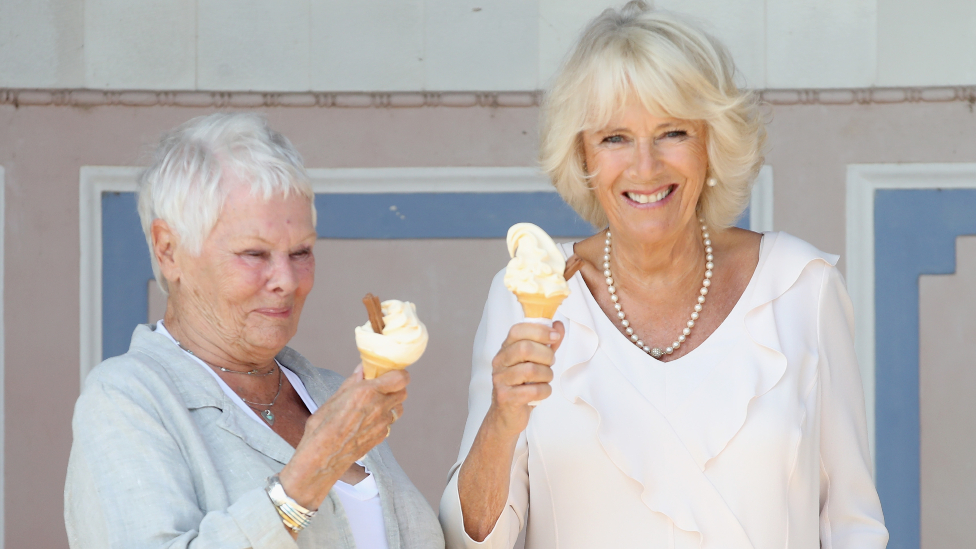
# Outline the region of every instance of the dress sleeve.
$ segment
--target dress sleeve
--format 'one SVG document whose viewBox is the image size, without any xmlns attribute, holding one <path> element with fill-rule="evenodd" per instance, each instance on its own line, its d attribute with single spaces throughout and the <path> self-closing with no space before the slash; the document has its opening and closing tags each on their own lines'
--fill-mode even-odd
<svg viewBox="0 0 976 549">
<path fill-rule="evenodd" d="M 194 489 L 194 473 L 185 460 L 179 441 L 168 431 L 149 394 L 129 391 L 104 382 L 87 383 L 76 405 L 73 423 L 74 437 L 66 479 L 64 512 L 70 547 L 74 549 L 100 548 L 139 549 L 219 548 L 224 549 L 297 549 L 297 545 L 285 528 L 263 488 L 257 488 L 244 494 L 224 509 L 206 512 Z"/>
<path fill-rule="evenodd" d="M 842 277 L 835 267 L 827 266 L 821 286 L 818 316 L 818 337 L 821 413 L 820 537 L 822 549 L 884 549 L 888 539 L 878 495 L 872 476 L 872 462 L 869 450 L 863 390 L 854 347 L 853 309 Z"/>
<path fill-rule="evenodd" d="M 475 548 L 512 549 L 525 522 L 528 503 L 528 447 L 525 432 L 520 435 L 514 452 L 508 498 L 506 505 L 492 531 L 483 542 L 474 541 L 465 533 L 457 485 L 458 471 L 469 451 L 491 404 L 492 386 L 492 361 L 512 325 L 521 319 L 521 310 L 516 299 L 503 285 L 503 270 L 494 279 L 475 339 L 473 354 L 471 380 L 469 388 L 469 413 L 464 430 L 458 462 L 450 470 L 449 482 L 440 503 L 440 520 L 443 528 L 448 549 Z"/>
</svg>

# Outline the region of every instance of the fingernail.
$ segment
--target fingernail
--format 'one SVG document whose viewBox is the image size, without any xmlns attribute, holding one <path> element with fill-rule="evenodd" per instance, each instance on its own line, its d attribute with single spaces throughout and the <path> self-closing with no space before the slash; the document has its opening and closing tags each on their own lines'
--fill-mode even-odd
<svg viewBox="0 0 976 549">
<path fill-rule="evenodd" d="M 552 341 L 556 341 L 560 338 L 560 334 L 559 333 L 555 331 L 551 331 L 550 334 L 550 340 Z"/>
</svg>

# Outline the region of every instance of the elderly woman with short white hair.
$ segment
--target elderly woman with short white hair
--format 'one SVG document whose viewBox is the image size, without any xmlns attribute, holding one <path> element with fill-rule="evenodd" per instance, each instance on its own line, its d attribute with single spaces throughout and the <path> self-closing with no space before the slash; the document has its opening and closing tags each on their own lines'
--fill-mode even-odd
<svg viewBox="0 0 976 549">
<path fill-rule="evenodd" d="M 295 335 L 304 302 L 314 283 L 315 198 L 300 157 L 287 138 L 269 129 L 263 117 L 247 114 L 216 114 L 191 120 L 164 137 L 139 187 L 139 211 L 157 281 L 168 296 L 164 320 L 135 328 L 129 351 L 96 367 L 88 377 L 74 411 L 72 447 L 65 491 L 65 518 L 71 548 L 172 548 L 183 547 L 246 548 L 443 548 L 443 538 L 432 510 L 398 465 L 384 439 L 402 412 L 409 375 L 399 370 L 365 381 L 360 367 L 348 378 L 314 366 L 285 344 Z"/>
<path fill-rule="evenodd" d="M 718 41 L 676 16 L 652 10 L 638 0 L 619 11 L 608 10 L 591 22 L 548 93 L 543 106 L 541 161 L 560 194 L 583 217 L 603 230 L 586 240 L 562 245 L 561 254 L 583 258 L 584 268 L 568 281 L 571 293 L 558 310 L 553 328 L 522 322 L 523 311 L 498 274 L 493 283 L 475 343 L 468 416 L 458 461 L 439 507 L 448 547 L 511 548 L 524 527 L 527 548 L 595 548 L 776 549 L 786 548 L 881 549 L 888 539 L 872 478 L 862 390 L 853 346 L 851 306 L 834 257 L 786 233 L 758 234 L 731 226 L 747 205 L 751 183 L 763 162 L 764 125 L 754 94 L 736 88 L 732 60 Z"/>
</svg>

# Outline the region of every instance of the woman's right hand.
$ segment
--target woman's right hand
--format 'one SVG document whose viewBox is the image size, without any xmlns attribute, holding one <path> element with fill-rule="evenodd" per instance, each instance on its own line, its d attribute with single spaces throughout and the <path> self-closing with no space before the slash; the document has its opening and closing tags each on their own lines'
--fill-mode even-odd
<svg viewBox="0 0 976 549">
<path fill-rule="evenodd" d="M 335 483 L 353 463 L 385 439 L 394 420 L 403 414 L 403 403 L 407 396 L 406 388 L 409 383 L 409 374 L 404 370 L 392 371 L 371 380 L 364 380 L 360 366 L 340 387 L 306 422 L 304 433 L 292 458 L 278 476 L 287 495 L 308 509 L 317 509 Z"/>
<path fill-rule="evenodd" d="M 503 509 L 507 498 L 514 450 L 521 432 L 526 428 L 532 408 L 529 403 L 547 398 L 551 393 L 552 369 L 556 351 L 566 332 L 561 322 L 555 322 L 552 328 L 540 324 L 520 323 L 513 326 L 492 362 L 492 402 L 458 474 L 458 490 L 465 531 L 475 541 L 483 541 L 491 532 Z"/>
<path fill-rule="evenodd" d="M 565 332 L 563 323 L 556 321 L 551 328 L 542 324 L 526 323 L 515 324 L 492 361 L 492 380 L 493 384 L 492 403 L 485 420 L 492 420 L 504 431 L 517 436 L 526 428 L 532 407 L 529 402 L 545 400 L 553 391 L 549 384 L 553 378 L 552 366 L 555 360 L 554 356 Z"/>
</svg>

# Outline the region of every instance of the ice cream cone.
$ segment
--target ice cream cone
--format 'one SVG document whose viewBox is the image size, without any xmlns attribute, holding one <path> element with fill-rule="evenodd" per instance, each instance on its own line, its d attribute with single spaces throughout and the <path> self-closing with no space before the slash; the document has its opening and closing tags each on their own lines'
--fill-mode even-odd
<svg viewBox="0 0 976 549">
<path fill-rule="evenodd" d="M 381 375 L 390 371 L 404 368 L 408 365 L 399 365 L 392 361 L 360 349 L 360 353 L 364 368 L 364 379 L 373 379 Z"/>
<path fill-rule="evenodd" d="M 556 311 L 560 305 L 567 296 L 563 295 L 555 295 L 548 297 L 542 294 L 521 294 L 516 294 L 518 300 L 522 306 L 526 318 L 543 318 L 552 319 Z"/>
</svg>

